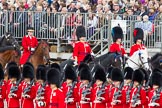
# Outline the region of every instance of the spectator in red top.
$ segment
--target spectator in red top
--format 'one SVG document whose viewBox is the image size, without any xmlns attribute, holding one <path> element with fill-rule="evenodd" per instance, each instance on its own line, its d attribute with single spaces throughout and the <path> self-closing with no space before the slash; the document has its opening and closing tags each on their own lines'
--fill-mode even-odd
<svg viewBox="0 0 162 108">
<path fill-rule="evenodd" d="M 142 29 L 140 28 L 135 28 L 133 33 L 134 41 L 134 45 L 131 46 L 130 51 L 130 56 L 132 56 L 134 52 L 135 52 L 142 49 L 143 50 L 147 48 L 142 44 L 142 43 L 144 35 L 144 33 Z"/>
<path fill-rule="evenodd" d="M 116 26 L 116 27 L 113 28 L 112 31 L 113 42 L 110 46 L 109 52 L 115 53 L 114 52 L 121 54 L 123 57 L 124 55 L 125 54 L 126 54 L 125 50 L 122 44 L 121 44 L 123 36 L 123 32 L 121 28 L 121 27 Z"/>
<path fill-rule="evenodd" d="M 82 26 L 78 26 L 76 30 L 76 34 L 79 40 L 79 41 L 76 42 L 74 46 L 73 55 L 75 62 L 75 64 L 80 64 L 80 62 L 84 60 L 85 56 L 88 54 L 92 54 L 93 55 L 90 45 L 89 46 L 88 42 L 84 41 L 86 40 L 86 36 L 84 35 L 86 35 L 85 28 Z"/>
</svg>

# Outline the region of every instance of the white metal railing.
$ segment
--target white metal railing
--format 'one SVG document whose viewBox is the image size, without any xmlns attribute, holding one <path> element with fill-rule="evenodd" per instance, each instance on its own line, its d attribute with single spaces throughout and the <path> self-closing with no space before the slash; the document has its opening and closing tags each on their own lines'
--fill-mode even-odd
<svg viewBox="0 0 162 108">
<path fill-rule="evenodd" d="M 65 40 L 76 40 L 77 38 L 75 34 L 76 27 L 79 25 L 84 25 L 86 29 L 87 37 L 88 41 L 101 41 L 103 40 L 111 42 L 111 29 L 112 25 L 111 20 L 117 20 L 126 21 L 126 29 L 123 42 L 126 49 L 131 47 L 129 46 L 133 44 L 133 30 L 135 26 L 135 23 L 137 23 L 137 16 L 131 16 L 111 14 L 82 13 L 53 13 L 26 11 L 20 12 L 22 11 L 13 11 L 15 12 L 10 11 L 4 12 L 2 11 L 0 14 L 0 36 L 1 36 L 6 32 L 11 32 L 16 38 L 20 38 L 21 39 L 26 33 L 27 26 L 33 26 L 35 29 L 35 36 L 38 38 L 56 40 L 60 39 Z M 153 23 L 153 27 L 154 29 L 150 35 L 148 37 L 147 35 L 146 44 L 148 48 L 160 48 L 162 47 L 161 42 L 162 44 L 162 21 L 158 21 L 156 19 Z"/>
</svg>

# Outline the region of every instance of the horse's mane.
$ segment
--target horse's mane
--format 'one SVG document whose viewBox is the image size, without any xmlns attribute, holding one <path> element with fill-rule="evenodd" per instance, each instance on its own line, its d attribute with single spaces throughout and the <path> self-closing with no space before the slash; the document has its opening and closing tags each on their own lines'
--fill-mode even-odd
<svg viewBox="0 0 162 108">
<path fill-rule="evenodd" d="M 113 52 L 109 52 L 107 53 L 96 58 L 95 57 L 95 61 L 94 59 L 95 63 L 99 63 L 105 67 L 106 68 L 111 65 L 116 65 L 118 63 L 120 62 L 114 62 L 115 59 L 117 59 L 117 61 L 120 61 L 120 57 L 121 57 L 119 53 Z M 114 64 L 114 63 L 115 63 L 115 64 Z"/>
<path fill-rule="evenodd" d="M 34 52 L 36 52 L 39 47 L 41 43 L 40 41 L 37 46 L 38 47 L 36 47 Z"/>
<path fill-rule="evenodd" d="M 108 55 L 110 53 L 107 53 L 98 57 L 96 57 L 95 61 L 99 61 L 105 59 Z"/>
<path fill-rule="evenodd" d="M 7 50 L 14 50 L 16 49 L 12 46 L 6 46 L 4 47 L 0 47 L 0 52 L 3 52 Z"/>
<path fill-rule="evenodd" d="M 154 60 L 155 60 L 160 56 L 162 56 L 162 54 L 161 53 L 157 53 L 151 57 L 151 61 Z"/>
<path fill-rule="evenodd" d="M 48 46 L 48 42 L 43 40 L 41 40 L 38 44 L 35 50 L 36 52 L 37 50 L 42 43 L 43 42 L 45 42 Z"/>
</svg>

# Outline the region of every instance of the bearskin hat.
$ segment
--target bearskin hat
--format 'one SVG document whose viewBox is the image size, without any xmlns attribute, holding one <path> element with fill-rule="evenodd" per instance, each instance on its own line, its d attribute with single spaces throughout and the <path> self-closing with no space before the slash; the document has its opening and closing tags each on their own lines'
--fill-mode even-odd
<svg viewBox="0 0 162 108">
<path fill-rule="evenodd" d="M 18 66 L 15 66 L 13 65 L 9 67 L 8 70 L 9 78 L 15 78 L 19 79 L 20 77 L 20 71 Z"/>
<path fill-rule="evenodd" d="M 60 72 L 61 70 L 61 68 L 59 64 L 57 63 L 52 63 L 50 67 L 53 68 L 55 68 L 59 70 Z"/>
<path fill-rule="evenodd" d="M 26 63 L 26 65 L 25 63 L 22 70 L 22 74 L 23 78 L 29 78 L 33 79 L 34 77 L 34 68 L 32 64 L 30 63 L 31 64 Z"/>
<path fill-rule="evenodd" d="M 126 75 L 124 79 L 130 79 L 131 81 L 134 70 L 130 67 L 126 67 L 124 70 L 124 75 Z"/>
<path fill-rule="evenodd" d="M 141 85 L 143 82 L 144 78 L 144 74 L 141 69 L 138 69 L 133 72 L 132 81 L 136 81 L 140 83 Z"/>
<path fill-rule="evenodd" d="M 111 74 L 114 67 L 110 66 L 107 70 L 108 78 L 112 79 L 111 78 Z"/>
<path fill-rule="evenodd" d="M 82 68 L 86 68 L 86 69 L 90 70 L 89 66 L 85 63 L 83 62 L 81 62 L 78 68 L 79 73 L 79 77 L 81 73 L 80 71 Z"/>
<path fill-rule="evenodd" d="M 115 41 L 119 38 L 121 38 L 122 40 L 123 36 L 123 31 L 121 27 L 117 26 L 115 27 L 113 27 L 112 30 L 112 34 L 113 42 L 117 42 Z"/>
<path fill-rule="evenodd" d="M 4 73 L 3 68 L 1 63 L 0 65 L 0 80 L 4 79 Z"/>
<path fill-rule="evenodd" d="M 162 73 L 158 71 L 156 73 L 155 71 L 152 75 L 152 85 L 155 85 L 162 86 Z"/>
<path fill-rule="evenodd" d="M 17 63 L 12 61 L 13 62 L 9 62 L 7 65 L 7 68 L 10 68 L 8 67 L 15 65 L 13 66 L 17 66 Z"/>
<path fill-rule="evenodd" d="M 100 65 L 96 65 L 95 68 L 94 73 L 95 71 L 95 80 L 100 80 L 104 82 L 106 81 L 106 74 L 104 68 Z"/>
<path fill-rule="evenodd" d="M 38 67 L 36 71 L 36 77 L 38 81 L 40 79 L 46 81 L 46 67 L 43 65 L 38 65 Z"/>
<path fill-rule="evenodd" d="M 124 76 L 122 72 L 119 68 L 113 68 L 112 72 L 111 73 L 111 77 L 112 81 L 123 81 L 124 80 Z"/>
<path fill-rule="evenodd" d="M 47 74 L 47 80 L 49 84 L 56 84 L 57 87 L 61 86 L 60 85 L 60 74 L 59 70 L 55 68 L 51 68 L 51 70 L 50 68 Z"/>
<path fill-rule="evenodd" d="M 27 26 L 27 31 L 34 31 L 34 27 L 29 26 L 28 28 Z"/>
<path fill-rule="evenodd" d="M 75 74 L 74 67 L 70 65 L 68 65 L 65 70 L 65 79 L 70 79 L 74 81 L 77 79 L 76 72 Z"/>
<path fill-rule="evenodd" d="M 27 62 L 23 65 L 30 65 L 34 70 L 34 67 L 32 63 L 31 62 Z"/>
<path fill-rule="evenodd" d="M 92 80 L 92 76 L 89 68 L 85 67 L 81 68 L 82 69 L 78 72 L 80 72 L 80 79 L 83 80 L 88 80 L 90 82 Z"/>
<path fill-rule="evenodd" d="M 85 37 L 86 35 L 85 27 L 83 26 L 78 26 L 76 29 L 76 35 L 78 39 L 82 37 Z"/>
<path fill-rule="evenodd" d="M 142 29 L 140 28 L 135 28 L 133 32 L 134 42 L 135 44 L 137 40 L 140 39 L 143 41 L 144 35 L 144 33 Z"/>
<path fill-rule="evenodd" d="M 81 62 L 78 68 L 79 72 L 82 68 L 86 68 L 89 69 L 89 67 L 86 63 L 82 62 L 82 64 Z"/>
</svg>

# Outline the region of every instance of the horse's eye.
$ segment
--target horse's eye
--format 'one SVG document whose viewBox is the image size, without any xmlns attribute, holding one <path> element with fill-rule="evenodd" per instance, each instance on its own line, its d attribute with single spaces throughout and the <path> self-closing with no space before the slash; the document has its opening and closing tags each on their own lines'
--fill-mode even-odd
<svg viewBox="0 0 162 108">
<path fill-rule="evenodd" d="M 144 57 L 142 57 L 140 58 L 144 59 Z"/>
</svg>

